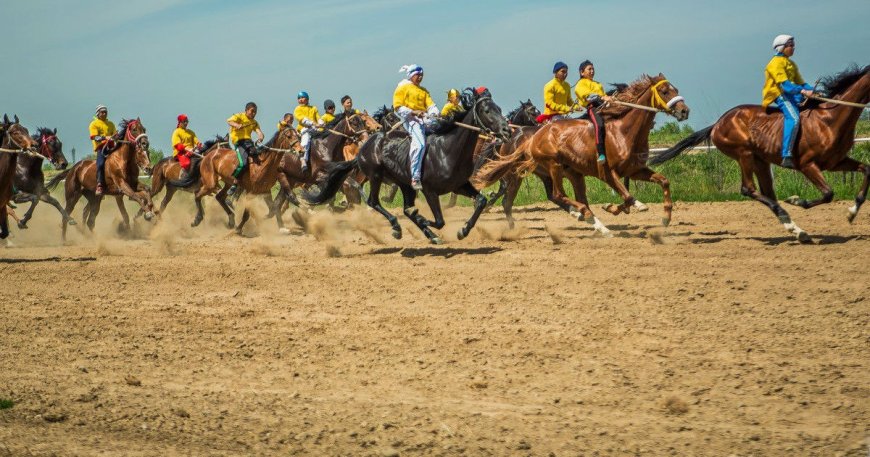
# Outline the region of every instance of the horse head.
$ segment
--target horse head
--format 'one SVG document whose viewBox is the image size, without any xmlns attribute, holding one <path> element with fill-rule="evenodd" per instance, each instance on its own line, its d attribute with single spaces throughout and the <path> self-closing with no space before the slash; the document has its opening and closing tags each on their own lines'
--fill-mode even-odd
<svg viewBox="0 0 870 457">
<path fill-rule="evenodd" d="M 364 124 L 364 128 L 371 133 L 378 131 L 381 127 L 381 123 L 379 123 L 376 119 L 369 115 L 367 111 L 363 111 L 356 114 L 361 118 Z"/>
<path fill-rule="evenodd" d="M 126 124 L 124 140 L 133 145 L 135 149 L 135 159 L 138 166 L 147 174 L 151 174 L 152 168 L 149 155 L 149 151 L 150 145 L 146 130 L 140 119 L 136 118 L 125 122 Z"/>
<path fill-rule="evenodd" d="M 471 88 L 466 88 L 463 92 L 461 99 L 463 107 L 472 114 L 473 121 L 476 126 L 482 128 L 485 133 L 489 133 L 504 141 L 508 141 L 510 137 L 510 129 L 507 121 L 503 115 L 501 109 L 492 99 L 488 91 L 479 92 Z"/>
<path fill-rule="evenodd" d="M 14 121 L 9 120 L 8 115 L 4 114 L 2 126 L 2 132 L 4 136 L 1 147 L 12 149 L 26 150 L 28 151 L 34 149 L 36 145 L 35 141 L 31 138 L 27 129 L 20 124 L 17 115 L 14 115 Z"/>
<path fill-rule="evenodd" d="M 291 149 L 298 152 L 302 152 L 303 150 L 300 141 L 300 137 L 299 133 L 295 128 L 283 128 L 277 135 L 277 139 L 274 143 L 275 149 Z M 223 141 L 227 141 L 225 138 Z"/>
<path fill-rule="evenodd" d="M 68 166 L 68 162 L 62 150 L 62 143 L 57 136 L 57 129 L 38 128 L 36 133 L 30 137 L 36 142 L 40 154 L 51 162 L 57 170 L 63 170 Z"/>
<path fill-rule="evenodd" d="M 652 93 L 652 107 L 661 109 L 681 122 L 688 119 L 690 109 L 686 104 L 683 97 L 679 95 L 679 90 L 672 84 L 667 79 L 661 72 L 657 77 L 650 79 L 651 84 L 650 89 Z"/>
</svg>

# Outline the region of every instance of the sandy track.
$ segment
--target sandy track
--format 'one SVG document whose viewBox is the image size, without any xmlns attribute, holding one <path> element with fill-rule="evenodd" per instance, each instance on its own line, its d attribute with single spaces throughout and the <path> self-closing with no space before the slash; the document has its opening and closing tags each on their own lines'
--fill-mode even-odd
<svg viewBox="0 0 870 457">
<path fill-rule="evenodd" d="M 0 412 L 0 455 L 536 455 L 866 455 L 870 423 L 870 299 L 866 298 L 870 247 L 870 213 L 864 211 L 853 226 L 845 221 L 847 201 L 792 214 L 818 244 L 810 246 L 794 243 L 765 208 L 755 203 L 679 204 L 674 225 L 659 237 L 660 204 L 649 212 L 601 219 L 624 236 L 612 239 L 595 238 L 588 226 L 546 206 L 521 208 L 518 229 L 509 232 L 499 213 L 487 214 L 468 240 L 455 241 L 455 232 L 468 208 L 450 210 L 445 246 L 429 246 L 404 218 L 405 240 L 390 239 L 386 222 L 368 213 L 311 215 L 308 234 L 277 235 L 272 221 L 252 227 L 253 239 L 229 235 L 212 204 L 207 227 L 189 230 L 188 202 L 177 201 L 158 227 L 140 226 L 140 239 L 120 240 L 110 230 L 116 207 L 106 204 L 94 240 L 74 234 L 71 246 L 58 246 L 57 213 L 42 206 L 27 232 L 15 232 L 14 247 L 0 250 L 0 396 L 16 403 Z"/>
</svg>

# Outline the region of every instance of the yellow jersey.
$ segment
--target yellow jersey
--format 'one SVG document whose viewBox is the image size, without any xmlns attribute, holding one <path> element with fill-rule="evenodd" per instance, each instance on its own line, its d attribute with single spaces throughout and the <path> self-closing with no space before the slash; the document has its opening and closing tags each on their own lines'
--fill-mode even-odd
<svg viewBox="0 0 870 457">
<path fill-rule="evenodd" d="M 199 142 L 199 141 L 196 135 L 192 130 L 179 127 L 175 129 L 172 135 L 171 142 L 173 149 L 173 156 L 177 156 L 178 150 L 174 148 L 179 144 L 181 144 L 186 148 L 193 149 Z"/>
<path fill-rule="evenodd" d="M 240 140 L 247 139 L 251 139 L 251 133 L 259 129 L 259 125 L 257 121 L 253 119 L 249 119 L 244 112 L 240 112 L 227 119 L 227 122 L 234 122 L 242 125 L 241 129 L 230 128 L 230 139 L 233 144 L 235 144 Z"/>
<path fill-rule="evenodd" d="M 425 111 L 430 107 L 435 105 L 435 104 L 428 91 L 424 88 L 416 85 L 405 79 L 403 82 L 398 85 L 394 93 L 393 100 L 393 108 L 396 109 L 403 106 L 415 111 Z"/>
<path fill-rule="evenodd" d="M 318 123 L 319 117 L 318 111 L 315 106 L 307 105 L 298 105 L 294 111 L 294 116 L 298 123 L 297 130 L 300 131 L 305 127 L 302 122 L 305 118 L 309 120 L 316 125 Z"/>
<path fill-rule="evenodd" d="M 544 114 L 548 115 L 561 114 L 566 114 L 570 112 L 574 103 L 571 97 L 571 89 L 569 84 L 564 81 L 559 81 L 555 77 L 545 85 L 543 91 L 545 106 Z"/>
<path fill-rule="evenodd" d="M 277 129 L 279 132 L 288 127 L 289 125 L 285 122 L 282 120 L 283 121 L 279 121 L 277 125 Z"/>
<path fill-rule="evenodd" d="M 803 85 L 805 82 L 800 73 L 796 64 L 787 57 L 783 55 L 776 55 L 768 63 L 765 70 L 765 81 L 762 93 L 762 105 L 765 107 L 772 103 L 783 93 L 781 85 L 784 81 L 788 80 L 798 85 Z"/>
<path fill-rule="evenodd" d="M 95 117 L 89 126 L 89 137 L 100 136 L 107 137 L 116 134 L 116 128 L 113 122 L 108 119 L 104 121 Z M 95 153 L 100 147 L 100 142 L 92 141 Z"/>
<path fill-rule="evenodd" d="M 577 98 L 577 103 L 584 108 L 587 107 L 588 103 L 587 99 L 589 95 L 596 94 L 602 97 L 606 95 L 602 86 L 599 82 L 585 78 L 581 78 L 575 86 L 574 92 Z"/>
<path fill-rule="evenodd" d="M 460 112 L 465 111 L 461 105 L 449 102 L 442 107 L 441 116 L 446 117 L 450 115 L 455 112 Z"/>
<path fill-rule="evenodd" d="M 319 118 L 325 123 L 329 123 L 332 122 L 335 118 L 334 114 L 326 113 Z"/>
</svg>

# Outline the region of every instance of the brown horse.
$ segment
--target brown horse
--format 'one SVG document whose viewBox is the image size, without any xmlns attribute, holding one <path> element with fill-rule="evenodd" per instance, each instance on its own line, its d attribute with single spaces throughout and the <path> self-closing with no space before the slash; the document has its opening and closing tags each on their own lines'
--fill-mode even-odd
<svg viewBox="0 0 870 457">
<path fill-rule="evenodd" d="M 189 176 L 194 177 L 189 185 L 183 186 L 176 186 L 174 183 L 182 182 L 184 177 L 182 174 L 183 170 L 178 161 L 173 157 L 165 157 L 156 163 L 153 168 L 151 176 L 152 178 L 150 194 L 152 198 L 166 188 L 166 193 L 162 201 L 158 213 L 162 213 L 168 205 L 174 194 L 179 189 L 194 193 L 200 188 L 200 181 L 196 178 L 199 174 L 199 159 L 194 159 L 190 166 Z M 204 156 L 217 147 L 223 145 L 227 145 L 227 136 L 216 136 L 214 140 L 205 142 L 199 155 Z M 197 211 L 202 213 L 201 200 L 196 200 L 197 207 Z"/>
<path fill-rule="evenodd" d="M 778 112 L 767 112 L 760 105 L 740 105 L 727 112 L 714 124 L 691 135 L 670 149 L 656 156 L 650 163 L 657 164 L 670 159 L 696 144 L 708 139 L 724 154 L 737 161 L 741 171 L 741 193 L 767 206 L 777 217 L 784 227 L 802 242 L 811 242 L 809 235 L 792 221 L 789 214 L 778 204 L 770 164 L 781 164 L 783 116 Z M 793 151 L 795 167 L 822 193 L 821 198 L 810 202 L 794 195 L 785 202 L 808 209 L 832 201 L 834 193 L 822 174 L 823 170 L 850 172 L 858 171 L 864 174 L 864 181 L 855 199 L 855 205 L 849 208 L 848 221 L 853 221 L 865 199 L 870 183 L 870 166 L 847 156 L 853 145 L 856 125 L 862 110 L 854 107 L 811 100 L 800 114 L 800 131 Z M 853 66 L 834 76 L 821 80 L 820 90 L 833 99 L 865 105 L 870 101 L 870 65 L 861 68 Z M 758 181 L 759 193 L 753 180 L 753 175 Z"/>
<path fill-rule="evenodd" d="M 195 196 L 198 212 L 191 226 L 198 226 L 204 218 L 201 201 L 204 196 L 215 193 L 215 198 L 228 215 L 228 228 L 233 228 L 235 224 L 234 212 L 227 200 L 227 191 L 232 184 L 236 184 L 245 192 L 252 194 L 270 194 L 279 176 L 279 165 L 286 153 L 299 148 L 299 136 L 295 129 L 286 128 L 278 132 L 261 148 L 261 152 L 255 158 L 251 157 L 249 163 L 237 178 L 233 176 L 239 164 L 237 153 L 232 149 L 221 147 L 216 148 L 203 157 L 199 166 L 200 176 L 200 187 Z M 249 209 L 245 209 L 240 223 L 236 228 L 236 232 L 240 233 L 250 216 Z M 225 184 L 218 190 L 220 180 Z"/>
<path fill-rule="evenodd" d="M 29 154 L 21 155 L 18 160 L 14 183 L 16 192 L 13 197 L 15 203 L 23 203 L 30 202 L 30 207 L 18 222 L 18 228 L 27 229 L 27 225 L 39 201 L 44 201 L 55 207 L 61 214 L 63 219 L 67 219 L 70 225 L 76 225 L 75 221 L 66 213 L 58 200 L 51 196 L 45 186 L 45 178 L 43 170 L 44 159 L 48 159 L 57 170 L 64 170 L 69 165 L 63 153 L 63 145 L 57 135 L 57 129 L 52 129 L 41 127 L 31 136 L 37 146 L 38 154 Z"/>
<path fill-rule="evenodd" d="M 13 182 L 17 166 L 17 157 L 19 152 L 28 152 L 36 148 L 36 143 L 30 136 L 26 128 L 20 125 L 18 117 L 14 115 L 14 120 L 10 121 L 8 116 L 4 114 L 3 121 L 0 125 L 0 169 L 0 239 L 6 239 L 9 235 L 8 224 L 8 209 L 7 205 L 12 195 Z"/>
<path fill-rule="evenodd" d="M 280 231 L 287 232 L 283 225 L 282 214 L 286 209 L 288 201 L 298 205 L 298 202 L 293 194 L 293 189 L 314 184 L 323 176 L 324 169 L 329 163 L 351 160 L 357 155 L 360 144 L 367 140 L 371 133 L 380 129 L 382 125 L 364 111 L 347 116 L 341 114 L 331 123 L 328 129 L 312 138 L 309 171 L 302 173 L 302 156 L 295 154 L 285 154 L 281 162 L 278 179 L 281 189 L 273 204 L 270 216 L 274 214 Z M 361 203 L 360 186 L 365 180 L 365 175 L 358 171 L 342 185 L 343 191 L 347 197 L 349 206 Z"/>
<path fill-rule="evenodd" d="M 124 196 L 137 202 L 145 213 L 145 219 L 150 220 L 154 215 L 153 203 L 147 187 L 138 180 L 140 168 L 149 174 L 151 165 L 148 154 L 149 143 L 145 128 L 139 118 L 122 121 L 116 134 L 112 137 L 117 146 L 105 159 L 105 178 L 106 184 L 105 195 L 113 195 L 123 220 L 119 228 L 123 232 L 130 229 L 130 220 L 123 201 Z M 88 202 L 83 211 L 82 219 L 92 233 L 103 197 L 96 195 L 96 162 L 90 158 L 77 163 L 71 168 L 57 175 L 45 185 L 50 190 L 62 180 L 66 179 L 65 183 L 66 213 L 71 214 L 80 197 L 84 196 Z M 62 239 L 66 239 L 68 220 L 63 220 L 62 225 Z"/>
<path fill-rule="evenodd" d="M 552 200 L 578 218 L 587 221 L 601 234 L 610 237 L 610 231 L 592 213 L 585 195 L 585 185 L 581 182 L 583 176 L 595 176 L 605 182 L 623 198 L 623 204 L 607 206 L 607 211 L 615 215 L 623 212 L 628 213 L 636 201 L 620 180 L 621 176 L 658 183 L 663 188 L 665 216 L 662 221 L 665 226 L 670 223 L 672 206 L 668 180 L 663 176 L 650 170 L 645 163 L 648 148 L 648 135 L 652 128 L 656 112 L 615 103 L 603 110 L 606 121 L 606 149 L 607 161 L 604 166 L 598 166 L 592 122 L 584 120 L 562 120 L 549 123 L 537 130 L 532 137 L 519 146 L 513 154 L 493 161 L 483 167 L 476 177 L 476 185 L 486 185 L 512 171 L 520 174 L 543 166 L 551 180 Z M 653 108 L 666 113 L 681 121 L 688 118 L 689 110 L 676 88 L 662 75 L 652 76 L 644 75 L 614 97 L 617 101 Z M 572 200 L 567 197 L 562 181 L 563 175 L 566 171 L 579 194 Z"/>
</svg>

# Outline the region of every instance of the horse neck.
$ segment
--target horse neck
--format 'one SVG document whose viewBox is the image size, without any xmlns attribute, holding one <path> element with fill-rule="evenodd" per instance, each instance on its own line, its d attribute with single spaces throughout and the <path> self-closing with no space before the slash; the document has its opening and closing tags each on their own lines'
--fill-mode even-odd
<svg viewBox="0 0 870 457">
<path fill-rule="evenodd" d="M 26 170 L 41 170 L 44 160 L 43 156 L 36 157 L 30 155 L 20 154 L 17 162 L 20 167 Z"/>
<path fill-rule="evenodd" d="M 829 126 L 832 130 L 841 134 L 850 128 L 853 132 L 863 110 L 857 108 L 841 105 L 834 105 L 832 108 L 824 110 L 815 110 L 819 114 L 825 124 Z M 866 104 L 870 99 L 870 73 L 867 73 L 841 94 L 835 97 L 840 100 Z M 854 137 L 854 132 L 850 135 Z"/>
<path fill-rule="evenodd" d="M 473 164 L 473 153 L 479 136 L 478 132 L 457 126 L 454 131 L 446 134 L 443 143 L 443 148 L 445 153 L 445 157 L 455 159 L 451 162 L 458 163 L 466 159 Z M 472 121 L 473 117 L 473 107 L 463 116 L 462 123 L 474 125 Z M 450 154 L 455 151 L 457 154 Z"/>
<path fill-rule="evenodd" d="M 622 117 L 612 122 L 625 138 L 631 152 L 645 152 L 646 148 L 639 148 L 635 146 L 648 146 L 648 137 L 649 133 L 652 129 L 656 112 L 629 108 L 629 111 Z M 634 103 L 646 106 L 650 105 L 652 97 L 651 89 L 644 92 Z"/>
</svg>

